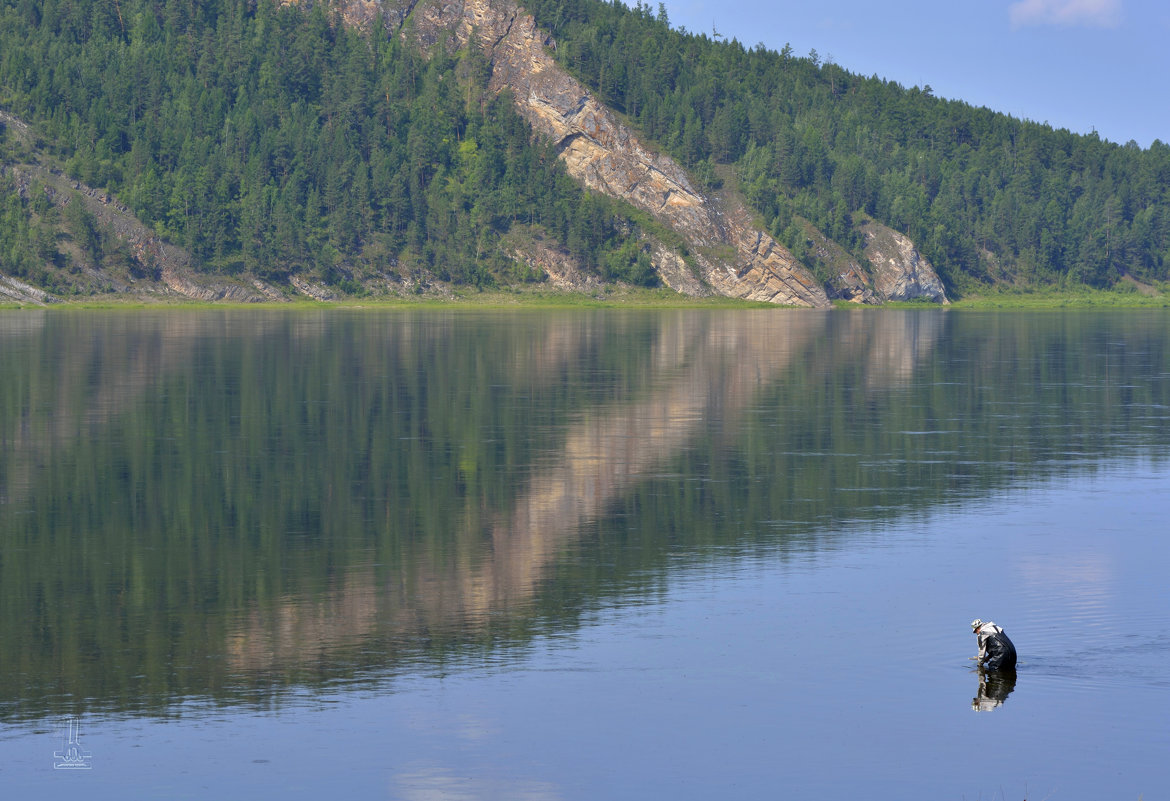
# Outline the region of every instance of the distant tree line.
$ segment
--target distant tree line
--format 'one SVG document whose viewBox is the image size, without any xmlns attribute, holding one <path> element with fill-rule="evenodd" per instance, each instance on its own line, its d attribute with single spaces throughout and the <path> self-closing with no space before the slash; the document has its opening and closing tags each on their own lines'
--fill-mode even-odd
<svg viewBox="0 0 1170 801">
<path fill-rule="evenodd" d="M 499 241 L 517 222 L 543 228 L 591 270 L 647 284 L 655 279 L 638 244 L 640 227 L 632 208 L 583 190 L 568 176 L 551 148 L 534 141 L 508 99 L 487 93 L 488 64 L 476 49 L 425 56 L 396 38 L 349 29 L 321 3 L 307 10 L 263 0 L 119 0 L 0 0 L 0 106 L 33 124 L 55 157 L 79 180 L 113 193 L 162 236 L 189 250 L 201 270 L 229 273 L 247 270 L 268 278 L 302 272 L 343 286 L 357 269 L 404 273 L 422 267 L 442 279 L 469 285 L 536 278 L 504 256 Z M 40 225 L 32 203 L 6 188 L 1 203 L 0 268 L 25 275 L 54 254 L 50 225 Z M 14 161 L 12 132 L 0 136 L 0 155 Z"/>
<path fill-rule="evenodd" d="M 1133 142 L 1120 146 L 1091 135 L 1079 135 L 933 96 L 929 87 L 906 89 L 892 82 L 855 75 L 813 53 L 796 58 L 788 45 L 779 52 L 670 28 L 665 7 L 594 0 L 522 0 L 541 25 L 556 37 L 556 58 L 652 138 L 661 143 L 711 188 L 719 184 L 717 164 L 733 164 L 741 189 L 784 242 L 804 237 L 793 216 L 805 217 L 855 253 L 860 245 L 851 225 L 851 215 L 860 210 L 910 235 L 952 285 L 1002 279 L 1110 285 L 1123 275 L 1165 280 L 1170 270 L 1170 146 L 1158 141 L 1144 151 Z"/>
</svg>

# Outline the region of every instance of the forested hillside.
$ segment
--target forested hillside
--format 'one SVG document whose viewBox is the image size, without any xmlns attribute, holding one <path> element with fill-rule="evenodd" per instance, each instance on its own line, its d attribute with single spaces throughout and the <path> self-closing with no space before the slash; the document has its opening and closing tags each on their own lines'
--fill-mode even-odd
<svg viewBox="0 0 1170 801">
<path fill-rule="evenodd" d="M 639 2 L 632 8 L 602 0 L 524 0 L 524 5 L 556 39 L 556 58 L 703 179 L 718 183 L 718 164 L 734 165 L 741 189 L 767 219 L 774 234 L 800 255 L 807 241 L 795 216 L 807 218 L 836 240 L 857 252 L 859 243 L 850 217 L 860 210 L 911 236 L 952 287 L 993 280 L 1050 282 L 1063 280 L 1107 287 L 1123 275 L 1165 280 L 1170 270 L 1170 146 L 1157 141 L 1147 150 L 1075 134 L 931 96 L 930 87 L 907 89 L 887 81 L 855 75 L 812 54 L 797 58 L 787 46 L 780 52 L 671 29 L 664 9 Z"/>
<path fill-rule="evenodd" d="M 533 135 L 508 98 L 487 90 L 492 65 L 477 48 L 423 53 L 383 18 L 364 29 L 348 27 L 330 2 L 287 6 L 264 0 L 0 0 L 0 111 L 29 124 L 37 143 L 0 125 L 0 167 L 38 162 L 116 200 L 165 240 L 185 249 L 194 268 L 209 274 L 254 276 L 276 282 L 300 275 L 356 293 L 364 276 L 426 276 L 476 286 L 544 277 L 509 250 L 509 240 L 548 237 L 583 267 L 603 278 L 654 284 L 645 233 L 657 224 L 625 203 L 584 190 L 568 176 L 553 147 Z M 1112 285 L 1125 275 L 1146 281 L 1170 279 L 1170 147 L 1158 141 L 1146 150 L 1049 128 L 847 71 L 819 60 L 671 28 L 664 9 L 594 0 L 526 0 L 560 62 L 640 131 L 690 170 L 700 187 L 738 189 L 768 230 L 817 273 L 816 226 L 865 265 L 861 224 L 870 217 L 909 235 L 955 294 L 995 282 Z M 57 204 L 0 168 L 0 272 L 66 292 L 71 272 L 133 257 L 80 209 Z"/>
<path fill-rule="evenodd" d="M 110 192 L 164 237 L 190 251 L 196 269 L 279 278 L 300 272 L 345 289 L 364 269 L 403 274 L 422 268 L 443 280 L 474 285 L 532 277 L 504 255 L 499 242 L 518 222 L 549 232 L 583 264 L 607 277 L 653 282 L 629 208 L 577 187 L 550 149 L 536 142 L 506 99 L 485 94 L 488 66 L 475 51 L 425 56 L 395 38 L 349 29 L 319 4 L 307 11 L 262 0 L 169 0 L 163 4 L 138 0 L 0 1 L 0 107 L 34 126 L 49 151 L 75 179 Z M 79 226 L 62 225 L 39 196 L 18 197 L 9 175 L 0 189 L 0 271 L 35 280 L 45 277 L 43 267 L 71 260 L 59 239 L 78 238 Z M 10 164 L 32 156 L 0 122 L 0 153 Z"/>
</svg>

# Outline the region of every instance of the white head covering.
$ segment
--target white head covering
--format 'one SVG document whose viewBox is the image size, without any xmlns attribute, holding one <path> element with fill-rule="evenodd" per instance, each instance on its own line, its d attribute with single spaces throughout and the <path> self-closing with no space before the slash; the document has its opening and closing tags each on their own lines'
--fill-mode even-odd
<svg viewBox="0 0 1170 801">
<path fill-rule="evenodd" d="M 977 631 L 984 625 L 984 621 L 980 619 L 976 618 L 976 619 L 972 621 L 971 626 L 973 631 Z"/>
</svg>

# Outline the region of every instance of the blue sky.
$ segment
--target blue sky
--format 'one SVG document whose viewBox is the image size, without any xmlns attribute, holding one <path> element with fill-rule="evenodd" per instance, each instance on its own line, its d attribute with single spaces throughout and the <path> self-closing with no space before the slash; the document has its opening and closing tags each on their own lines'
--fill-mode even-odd
<svg viewBox="0 0 1170 801">
<path fill-rule="evenodd" d="M 851 72 L 888 78 L 908 87 L 930 85 L 935 94 L 1081 133 L 1096 131 L 1102 137 L 1122 144 L 1133 139 L 1146 148 L 1155 138 L 1170 144 L 1170 2 L 1163 0 L 812 0 L 665 0 L 672 25 L 711 35 L 713 29 L 750 47 L 760 42 L 777 51 L 789 42 L 798 55 L 813 49 Z"/>
</svg>

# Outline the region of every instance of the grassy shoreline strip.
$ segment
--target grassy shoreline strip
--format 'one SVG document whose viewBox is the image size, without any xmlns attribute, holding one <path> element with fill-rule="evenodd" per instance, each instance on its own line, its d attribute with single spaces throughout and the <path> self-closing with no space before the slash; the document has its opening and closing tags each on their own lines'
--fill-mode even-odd
<svg viewBox="0 0 1170 801">
<path fill-rule="evenodd" d="M 460 291 L 445 297 L 350 297 L 335 301 L 294 300 L 287 302 L 240 303 L 190 300 L 179 298 L 153 300 L 136 297 L 69 300 L 49 305 L 0 301 L 0 310 L 55 309 L 258 309 L 520 309 L 638 308 L 657 309 L 797 309 L 762 302 L 715 296 L 700 298 L 687 297 L 669 290 L 631 288 L 600 294 L 531 290 Z M 833 309 L 947 310 L 951 311 L 1057 309 L 1170 309 L 1170 293 L 1163 287 L 1151 294 L 1125 290 L 1057 289 L 993 290 L 967 296 L 944 307 L 925 301 L 891 302 L 879 307 L 835 301 Z"/>
</svg>

